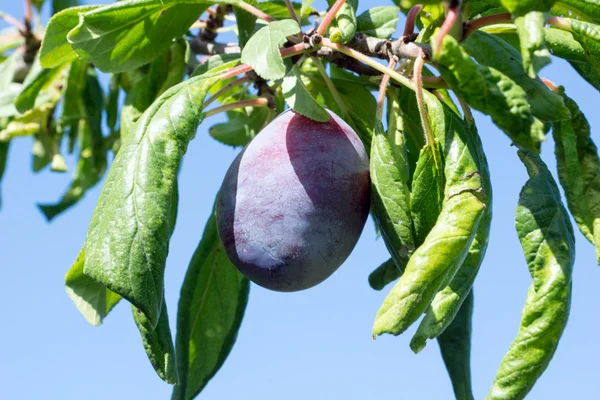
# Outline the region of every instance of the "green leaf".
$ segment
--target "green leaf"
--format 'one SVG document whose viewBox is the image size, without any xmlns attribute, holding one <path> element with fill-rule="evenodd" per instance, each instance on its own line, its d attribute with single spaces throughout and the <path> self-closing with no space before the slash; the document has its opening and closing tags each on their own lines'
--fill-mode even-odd
<svg viewBox="0 0 600 400">
<path fill-rule="evenodd" d="M 473 108 L 491 116 L 494 123 L 506 133 L 518 146 L 539 153 L 541 146 L 541 142 L 545 140 L 543 123 L 533 116 L 528 102 L 526 93 L 520 86 L 507 76 L 496 69 L 488 66 L 476 63 L 458 43 L 454 38 L 446 35 L 442 41 L 441 51 L 435 54 L 441 74 L 455 92 L 457 96 L 463 99 Z"/>
<path fill-rule="evenodd" d="M 178 379 L 176 367 L 176 362 L 175 351 L 171 334 L 166 304 L 162 305 L 158 325 L 154 328 L 143 312 L 132 305 L 131 307 L 134 320 L 140 332 L 142 339 L 142 343 L 151 363 L 159 377 L 166 382 L 174 385 L 178 383 Z"/>
<path fill-rule="evenodd" d="M 450 282 L 467 255 L 482 216 L 486 207 L 477 196 L 482 188 L 476 149 L 468 128 L 456 113 L 430 93 L 425 92 L 428 112 L 434 136 L 440 143 L 445 158 L 444 173 L 445 177 L 444 198 L 441 212 L 434 226 L 425 239 L 410 258 L 404 274 L 388 294 L 376 317 L 373 329 L 373 336 L 388 333 L 397 335 L 406 330 L 427 308 L 438 291 Z"/>
<path fill-rule="evenodd" d="M 568 319 L 571 297 L 571 283 L 572 271 L 575 254 L 573 230 L 567 213 L 562 204 L 558 188 L 552 176 L 541 159 L 533 154 L 519 152 L 519 156 L 527 168 L 530 178 L 521 191 L 516 213 L 516 228 L 533 281 L 529 289 L 526 303 L 523 311 L 518 335 L 510 347 L 501 364 L 491 389 L 486 398 L 490 400 L 511 399 L 524 399 L 546 368 L 555 352 Z"/>
<path fill-rule="evenodd" d="M 556 147 L 555 151 L 557 162 L 559 180 L 564 190 L 569 209 L 583 235 L 595 246 L 598 264 L 600 264 L 600 160 L 597 147 L 591 138 L 591 131 L 589 123 L 575 102 L 565 95 L 566 102 L 571 110 L 572 120 L 567 120 L 554 124 L 553 135 Z"/>
<path fill-rule="evenodd" d="M 67 8 L 69 8 L 77 6 L 78 2 L 78 0 L 52 0 L 52 13 L 55 14 Z"/>
<path fill-rule="evenodd" d="M 20 113 L 24 113 L 32 109 L 36 104 L 36 100 L 41 91 L 56 92 L 61 91 L 56 87 L 52 87 L 57 79 L 62 79 L 64 75 L 63 73 L 70 64 L 68 63 L 63 64 L 55 68 L 47 69 L 41 68 L 37 57 L 32 67 L 23 84 L 21 92 L 15 100 L 15 107 Z"/>
<path fill-rule="evenodd" d="M 503 6 L 510 12 L 518 16 L 522 16 L 532 11 L 540 11 L 544 12 L 550 10 L 553 4 L 557 0 L 500 0 Z"/>
<path fill-rule="evenodd" d="M 283 79 L 282 85 L 283 95 L 288 106 L 298 113 L 315 121 L 326 122 L 330 120 L 330 117 L 327 111 L 320 105 L 316 101 L 309 92 L 301 79 L 298 65 L 291 67 L 291 71 L 287 73 Z"/>
<path fill-rule="evenodd" d="M 379 6 L 367 10 L 357 17 L 357 31 L 364 33 L 367 35 L 384 39 L 388 39 L 396 30 L 397 23 L 399 18 L 399 8 L 394 6 Z"/>
<path fill-rule="evenodd" d="M 103 106 L 103 94 L 96 76 L 91 69 L 84 78 L 86 83 L 81 94 L 83 99 L 81 106 L 85 109 L 85 114 L 78 124 L 80 154 L 73 181 L 61 200 L 55 204 L 43 204 L 37 205 L 49 221 L 78 202 L 85 194 L 87 190 L 96 185 L 104 174 L 107 164 L 104 146 L 104 139 L 102 135 L 101 124 Z"/>
<path fill-rule="evenodd" d="M 410 189 L 414 169 L 416 164 L 410 156 L 409 140 L 404 131 L 404 123 L 400 106 L 398 99 L 401 88 L 388 88 L 386 93 L 387 101 L 387 117 L 388 121 L 387 132 L 387 136 L 395 161 L 403 180 Z"/>
<path fill-rule="evenodd" d="M 256 32 L 248 42 L 242 51 L 241 61 L 252 66 L 258 75 L 267 80 L 276 80 L 285 77 L 285 66 L 279 50 L 280 46 L 284 43 L 287 37 L 300 32 L 300 28 L 294 20 L 288 19 L 287 20 L 275 21 L 270 23 Z"/>
<path fill-rule="evenodd" d="M 300 10 L 299 17 L 308 19 L 308 16 L 315 10 L 311 7 L 314 0 L 302 0 L 301 8 Z"/>
<path fill-rule="evenodd" d="M 410 192 L 405 177 L 396 165 L 390 144 L 384 131 L 381 122 L 377 122 L 372 140 L 370 154 L 371 198 L 373 215 L 376 223 L 380 230 L 388 251 L 398 268 L 405 266 L 416 247 L 410 212 Z"/>
<path fill-rule="evenodd" d="M 421 149 L 420 154 L 413 177 L 412 186 L 412 191 L 410 205 L 410 212 L 413 223 L 417 245 L 422 244 L 429 233 L 434 226 L 441 212 L 444 194 L 444 180 L 443 171 L 438 169 L 435 163 L 435 159 L 441 160 L 441 150 L 438 142 L 431 144 L 427 144 Z"/>
<path fill-rule="evenodd" d="M 216 124 L 209 129 L 209 134 L 214 138 L 220 142 L 230 146 L 243 146 L 256 136 L 265 125 L 268 117 L 271 112 L 265 107 L 258 107 L 252 108 L 250 107 L 245 109 L 232 111 L 228 113 L 229 118 L 227 122 Z"/>
<path fill-rule="evenodd" d="M 202 238 L 193 255 L 182 286 L 178 309 L 176 346 L 178 367 L 180 382 L 174 389 L 172 400 L 187 400 L 195 398 L 224 363 L 235 342 L 247 303 L 249 291 L 249 282 L 232 264 L 225 253 L 217 233 L 215 215 L 213 210 L 204 230 Z"/>
<path fill-rule="evenodd" d="M 80 13 L 84 13 L 98 8 L 100 6 L 79 6 L 65 9 L 55 14 L 48 23 L 42 42 L 40 50 L 40 63 L 43 68 L 54 68 L 59 66 L 76 58 L 77 56 L 69 43 L 66 39 L 69 32 L 79 24 L 79 17 Z"/>
<path fill-rule="evenodd" d="M 199 76 L 188 80 L 168 90 L 147 109 L 137 122 L 134 131 L 122 139 L 122 144 L 110 171 L 91 220 L 85 245 L 85 273 L 94 279 L 125 298 L 144 313 L 152 326 L 156 326 L 163 303 L 163 281 L 170 233 L 169 212 L 174 182 L 181 159 L 202 118 L 202 104 L 208 88 L 217 81 L 218 77 Z"/>
<path fill-rule="evenodd" d="M 240 54 L 221 54 L 212 56 L 205 62 L 197 67 L 192 74 L 192 77 L 204 74 L 210 70 L 217 68 L 232 68 L 236 66 L 240 63 Z"/>
<path fill-rule="evenodd" d="M 234 7 L 235 17 L 236 15 L 238 38 L 240 47 L 243 48 L 247 42 L 254 33 L 256 25 L 257 17 L 254 15 L 239 7 Z M 246 2 L 256 7 L 258 1 L 251 0 Z"/>
<path fill-rule="evenodd" d="M 0 142 L 0 183 L 1 183 L 6 167 L 8 159 L 9 148 L 10 146 L 10 142 Z M 2 207 L 2 200 L 1 189 L 0 192 L 0 210 Z"/>
<path fill-rule="evenodd" d="M 284 0 L 274 0 L 270 1 L 259 1 L 256 6 L 259 9 L 276 20 L 290 19 L 290 15 Z M 306 25 L 308 22 L 308 18 L 310 14 L 316 11 L 314 8 L 310 7 L 310 4 L 303 8 L 303 4 L 296 2 L 292 2 L 293 7 L 297 15 L 301 20 L 301 25 Z"/>
<path fill-rule="evenodd" d="M 599 91 L 600 91 L 600 76 L 594 68 L 587 62 L 570 62 L 571 66 L 578 72 L 583 79 L 584 79 Z"/>
<path fill-rule="evenodd" d="M 101 325 L 104 319 L 108 314 L 120 300 L 121 296 L 111 291 L 84 274 L 84 253 L 82 248 L 76 260 L 67 273 L 65 279 L 65 287 L 69 296 L 81 313 L 90 324 L 97 326 Z"/>
<path fill-rule="evenodd" d="M 104 72 L 121 72 L 134 69 L 149 62 L 171 45 L 173 39 L 184 34 L 189 27 L 212 2 L 208 1 L 184 2 L 173 0 L 127 0 L 101 7 L 81 14 L 79 24 L 69 32 L 67 39 L 79 57 L 91 63 Z"/>
<path fill-rule="evenodd" d="M 396 158 L 399 166 L 405 165 L 405 175 L 408 174 L 408 183 L 411 188 L 413 184 L 412 181 L 415 173 L 417 162 L 419 158 L 420 150 L 424 145 L 424 135 L 419 112 L 417 106 L 416 97 L 413 91 L 407 88 L 398 88 L 390 87 L 387 92 L 391 100 L 388 103 L 388 138 L 392 146 L 393 153 L 397 154 L 399 151 L 394 149 L 401 143 L 405 143 L 406 153 L 405 163 L 396 155 Z"/>
<path fill-rule="evenodd" d="M 456 399 L 461 400 L 475 400 L 472 393 L 471 376 L 471 368 L 470 363 L 471 353 L 472 317 L 474 304 L 474 297 L 472 289 L 460 308 L 460 310 L 448 328 L 438 337 L 438 341 L 443 360 L 451 380 Z"/>
<path fill-rule="evenodd" d="M 11 83 L 8 87 L 1 91 L 0 92 L 0 118 L 14 116 L 18 114 L 14 102 L 20 93 L 22 89 L 22 85 L 15 83 Z"/>
<path fill-rule="evenodd" d="M 559 0 L 552 8 L 551 12 L 553 15 L 564 16 L 572 16 L 573 18 L 577 18 L 581 20 L 594 22 L 600 22 L 600 0 Z"/>
<path fill-rule="evenodd" d="M 468 0 L 463 2 L 463 8 L 468 8 L 469 12 L 468 14 L 469 18 L 488 15 L 497 14 L 504 12 L 506 12 L 506 10 L 501 4 L 500 0 Z"/>
<path fill-rule="evenodd" d="M 390 283 L 394 281 L 400 277 L 401 273 L 392 258 L 383 263 L 369 275 L 368 281 L 370 286 L 375 290 L 381 290 Z"/>
<path fill-rule="evenodd" d="M 18 62 L 20 56 L 19 52 L 15 52 L 5 59 L 0 65 L 0 92 L 5 92 L 13 82 L 16 71 L 19 64 Z"/>
<path fill-rule="evenodd" d="M 358 0 L 350 0 L 342 4 L 329 26 L 328 32 L 330 40 L 335 43 L 346 43 L 352 40 L 356 34 L 357 28 L 356 11 Z"/>
<path fill-rule="evenodd" d="M 467 255 L 465 259 L 448 285 L 439 291 L 434 298 L 410 344 L 412 350 L 417 353 L 425 347 L 427 339 L 439 337 L 452 326 L 452 321 L 458 318 L 462 304 L 468 297 L 487 250 L 492 216 L 492 186 L 487 162 L 475 125 L 470 125 L 470 132 L 473 148 L 476 152 L 479 171 L 482 181 L 480 196 L 486 207 Z"/>
<path fill-rule="evenodd" d="M 551 62 L 550 54 L 546 46 L 544 33 L 545 17 L 544 12 L 534 11 L 516 18 L 515 22 L 520 39 L 522 59 L 524 68 L 530 78 L 535 79 L 538 73 L 543 67 Z"/>
</svg>

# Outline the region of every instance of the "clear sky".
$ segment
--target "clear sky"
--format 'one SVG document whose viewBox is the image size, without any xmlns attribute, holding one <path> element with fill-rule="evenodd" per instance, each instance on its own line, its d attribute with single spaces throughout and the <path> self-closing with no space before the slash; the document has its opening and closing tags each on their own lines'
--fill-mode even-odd
<svg viewBox="0 0 600 400">
<path fill-rule="evenodd" d="M 3 207 L 0 213 L 0 301 L 2 305 L 0 381 L 0 399 L 46 399 L 169 399 L 172 388 L 156 376 L 143 350 L 129 307 L 124 303 L 117 306 L 99 329 L 86 323 L 64 291 L 64 276 L 82 245 L 101 185 L 90 191 L 82 202 L 49 224 L 36 208 L 36 202 L 56 202 L 71 180 L 70 174 L 31 173 L 31 138 L 17 138 L 11 147 L 9 164 L 2 184 Z M 252 285 L 249 303 L 237 342 L 224 365 L 199 398 L 203 399 L 318 400 L 332 399 L 361 400 L 375 398 L 398 399 L 453 399 L 452 390 L 436 342 L 432 342 L 417 356 L 407 346 L 417 325 L 398 337 L 380 337 L 374 342 L 370 335 L 373 319 L 389 288 L 379 293 L 369 288 L 366 278 L 375 267 L 388 258 L 383 242 L 377 239 L 370 219 L 356 248 L 345 264 L 329 279 L 313 289 L 296 293 L 276 293 Z M 475 285 L 475 307 L 473 327 L 472 370 L 475 398 L 484 399 L 504 354 L 517 333 L 522 309 L 531 280 L 514 227 L 515 205 L 527 175 L 507 137 L 491 124 L 490 118 L 475 114 L 490 166 L 494 188 L 494 217 L 488 253 Z M 592 247 L 576 229 L 577 253 L 570 320 L 553 360 L 527 399 L 600 399 L 598 320 L 600 275 Z M 217 117 L 204 122 L 186 154 L 180 176 L 179 220 L 171 243 L 166 272 L 166 294 L 173 330 L 180 287 L 190 258 L 198 242 L 224 173 L 238 151 L 215 142 L 207 133 L 211 124 L 221 120 Z M 600 144 L 599 92 L 587 85 L 566 63 L 556 59 L 541 75 L 567 87 L 567 93 L 576 99 L 594 128 L 593 138 Z M 0 10 L 22 18 L 22 1 L 1 1 Z M 549 135 L 542 152 L 552 172 L 556 172 L 552 139 Z M 379 0 L 372 5 L 389 4 Z M 361 9 L 370 4 L 362 0 Z"/>
</svg>

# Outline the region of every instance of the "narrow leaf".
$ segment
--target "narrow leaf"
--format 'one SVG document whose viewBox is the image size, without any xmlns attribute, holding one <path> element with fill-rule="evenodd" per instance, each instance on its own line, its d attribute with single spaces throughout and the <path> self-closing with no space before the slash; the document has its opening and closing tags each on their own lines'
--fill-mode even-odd
<svg viewBox="0 0 600 400">
<path fill-rule="evenodd" d="M 396 27 L 399 19 L 399 8 L 394 6 L 380 6 L 378 7 L 374 7 L 367 10 L 357 17 L 357 31 L 365 34 L 369 36 L 379 37 L 377 38 L 387 39 L 396 31 Z"/>
<path fill-rule="evenodd" d="M 515 143 L 523 148 L 539 153 L 541 144 L 545 139 L 542 122 L 533 116 L 527 100 L 526 92 L 516 83 L 506 75 L 495 69 L 475 62 L 470 57 L 457 41 L 447 35 L 442 42 L 441 50 L 435 54 L 441 74 L 450 85 L 458 97 L 462 98 L 472 107 L 491 116 L 494 123 L 506 133 Z"/>
<path fill-rule="evenodd" d="M 597 148 L 591 137 L 591 130 L 588 121 L 575 102 L 565 95 L 565 100 L 572 113 L 572 119 L 563 121 L 554 125 L 553 132 L 559 179 L 565 193 L 569 209 L 583 235 L 595 246 L 598 264 L 600 264 L 600 159 Z"/>
<path fill-rule="evenodd" d="M 65 279 L 65 287 L 69 296 L 77 308 L 89 323 L 96 326 L 101 325 L 104 319 L 108 314 L 120 300 L 121 296 L 111 291 L 84 274 L 84 254 L 82 249 L 76 260 L 67 273 Z"/>
<path fill-rule="evenodd" d="M 187 271 L 181 291 L 178 309 L 176 346 L 178 367 L 180 382 L 174 389 L 172 400 L 187 400 L 195 398 L 224 363 L 235 342 L 248 300 L 249 282 L 233 265 L 229 260 L 218 237 L 214 210 L 207 223 L 201 240 L 195 251 Z"/>
<path fill-rule="evenodd" d="M 370 274 L 368 279 L 370 287 L 377 291 L 381 290 L 390 283 L 394 281 L 400 277 L 402 273 L 396 266 L 395 262 L 391 258 L 383 263 Z"/>
<path fill-rule="evenodd" d="M 175 351 L 171 334 L 166 304 L 164 304 L 161 309 L 158 325 L 154 328 L 143 312 L 132 305 L 131 307 L 134 320 L 140 332 L 142 339 L 142 343 L 151 363 L 159 377 L 168 383 L 175 385 L 178 381 L 176 366 Z"/>
<path fill-rule="evenodd" d="M 474 297 L 472 289 L 460 308 L 460 310 L 450 325 L 438 338 L 438 342 L 443 360 L 451 380 L 455 396 L 457 400 L 474 400 L 471 382 L 471 368 L 470 364 L 471 354 L 472 317 L 474 305 Z"/>
<path fill-rule="evenodd" d="M 90 12 L 100 6 L 80 6 L 65 9 L 55 14 L 48 23 L 42 42 L 40 50 L 40 63 L 43 68 L 53 68 L 70 61 L 77 57 L 75 52 L 69 43 L 66 39 L 69 32 L 79 24 L 79 17 L 80 13 Z"/>
<path fill-rule="evenodd" d="M 544 12 L 533 11 L 516 18 L 515 22 L 520 39 L 523 64 L 525 70 L 530 78 L 535 79 L 538 73 L 543 67 L 551 62 L 550 55 L 545 42 L 544 27 L 546 18 Z"/>
<path fill-rule="evenodd" d="M 571 281 L 573 264 L 575 255 L 573 230 L 567 213 L 562 204 L 558 187 L 543 161 L 537 156 L 519 151 L 519 156 L 527 168 L 530 178 L 522 189 L 516 213 L 516 228 L 533 282 L 529 289 L 526 303 L 523 311 L 518 335 L 511 345 L 501 364 L 491 389 L 486 398 L 487 400 L 524 399 L 548 365 L 557 348 L 562 333 L 567 323 L 571 299 Z"/>
<path fill-rule="evenodd" d="M 170 231 L 169 212 L 174 182 L 180 161 L 202 118 L 202 104 L 207 90 L 218 78 L 199 76 L 188 80 L 168 90 L 141 116 L 135 126 L 135 131 L 125 137 L 108 176 L 91 220 L 85 245 L 85 273 L 110 289 L 124 297 L 145 314 L 153 328 L 157 323 L 163 303 L 163 277 L 168 248 Z"/>
</svg>

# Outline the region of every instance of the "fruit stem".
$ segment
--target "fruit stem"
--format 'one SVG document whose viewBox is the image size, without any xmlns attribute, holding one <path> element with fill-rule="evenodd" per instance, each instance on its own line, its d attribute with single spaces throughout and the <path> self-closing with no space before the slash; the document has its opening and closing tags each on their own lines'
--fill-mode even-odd
<svg viewBox="0 0 600 400">
<path fill-rule="evenodd" d="M 418 4 L 412 7 L 407 15 L 405 25 L 403 36 L 405 37 L 410 35 L 413 34 L 415 26 L 416 18 L 422 10 L 423 6 L 422 4 Z"/>
<path fill-rule="evenodd" d="M 204 102 L 204 107 L 206 107 L 213 102 L 219 97 L 228 91 L 232 88 L 238 85 L 249 81 L 249 77 L 243 77 L 235 80 L 229 83 L 223 87 L 219 90 L 213 95 Z"/>
<path fill-rule="evenodd" d="M 459 1 L 452 1 L 450 6 L 446 17 L 441 27 L 439 32 L 434 39 L 434 43 L 435 51 L 439 52 L 443 38 L 451 31 L 456 21 L 460 19 L 460 13 L 462 1 L 458 0 Z"/>
<path fill-rule="evenodd" d="M 2 19 L 7 23 L 14 26 L 15 27 L 21 32 L 25 32 L 26 31 L 26 27 L 14 17 L 6 13 L 0 11 L 0 19 Z"/>
<path fill-rule="evenodd" d="M 337 0 L 334 4 L 330 9 L 317 29 L 316 33 L 320 35 L 324 35 L 336 14 L 346 1 L 347 0 Z"/>
<path fill-rule="evenodd" d="M 285 0 L 286 5 L 289 13 L 293 20 L 294 19 L 300 26 L 300 20 L 297 15 L 292 4 L 290 0 Z"/>
<path fill-rule="evenodd" d="M 385 97 L 389 82 L 390 78 L 389 74 L 384 74 L 380 84 L 376 115 L 377 119 L 381 121 L 383 117 L 383 109 Z M 398 60 L 396 56 L 392 56 L 389 61 L 388 68 L 394 70 Z"/>
<path fill-rule="evenodd" d="M 311 58 L 324 79 L 325 83 L 332 95 L 336 103 L 344 115 L 346 119 L 351 119 L 343 103 L 340 95 L 332 81 L 328 75 L 326 70 L 322 62 L 315 56 L 311 56 Z"/>
<path fill-rule="evenodd" d="M 433 147 L 435 143 L 431 126 L 427 114 L 423 91 L 422 80 L 422 72 L 424 64 L 424 55 L 421 50 L 419 55 L 415 60 L 413 80 L 416 88 L 416 96 L 418 108 L 422 123 L 423 131 L 424 129 L 426 143 L 432 146 L 434 162 L 437 169 L 440 170 L 441 165 L 437 157 L 437 153 Z"/>
<path fill-rule="evenodd" d="M 32 15 L 32 9 L 31 0 L 25 0 L 25 11 L 24 18 L 25 24 L 26 26 L 30 24 L 31 23 Z"/>
<path fill-rule="evenodd" d="M 473 32 L 486 26 L 497 24 L 501 23 L 512 22 L 512 17 L 510 13 L 502 13 L 478 18 L 468 22 L 464 25 L 463 36 L 463 41 Z"/>
<path fill-rule="evenodd" d="M 256 99 L 239 101 L 221 106 L 210 110 L 205 112 L 205 117 L 209 117 L 219 113 L 228 111 L 239 108 L 252 107 L 267 107 L 269 103 L 268 99 L 260 97 Z"/>
<path fill-rule="evenodd" d="M 465 121 L 471 126 L 475 125 L 474 124 L 474 119 L 470 108 L 466 102 L 461 98 L 457 97 L 463 113 Z"/>
<path fill-rule="evenodd" d="M 388 74 L 392 79 L 414 91 L 416 90 L 415 85 L 411 81 L 394 70 L 389 68 L 361 53 L 343 45 L 331 42 L 328 38 L 322 38 L 322 45 L 329 48 L 330 48 L 355 59 L 364 63 L 379 71 L 384 74 Z"/>
<path fill-rule="evenodd" d="M 267 14 L 255 7 L 249 4 L 242 0 L 241 0 L 234 5 L 236 5 L 242 9 L 255 16 L 268 22 L 270 22 L 274 21 L 274 18 L 273 18 Z"/>
</svg>

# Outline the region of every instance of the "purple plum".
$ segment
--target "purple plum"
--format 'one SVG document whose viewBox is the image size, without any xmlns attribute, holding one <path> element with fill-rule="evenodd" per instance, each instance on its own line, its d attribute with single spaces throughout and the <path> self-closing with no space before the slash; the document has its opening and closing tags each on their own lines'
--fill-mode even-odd
<svg viewBox="0 0 600 400">
<path fill-rule="evenodd" d="M 251 141 L 232 163 L 224 179 L 218 199 L 216 212 L 218 233 L 230 260 L 244 275 L 257 284 L 272 290 L 287 292 L 303 290 L 317 285 L 333 274 L 346 259 L 356 245 L 368 216 L 370 200 L 369 160 L 363 144 L 354 131 L 340 118 L 329 110 L 330 121 L 318 122 L 289 110 L 276 118 Z"/>
</svg>

